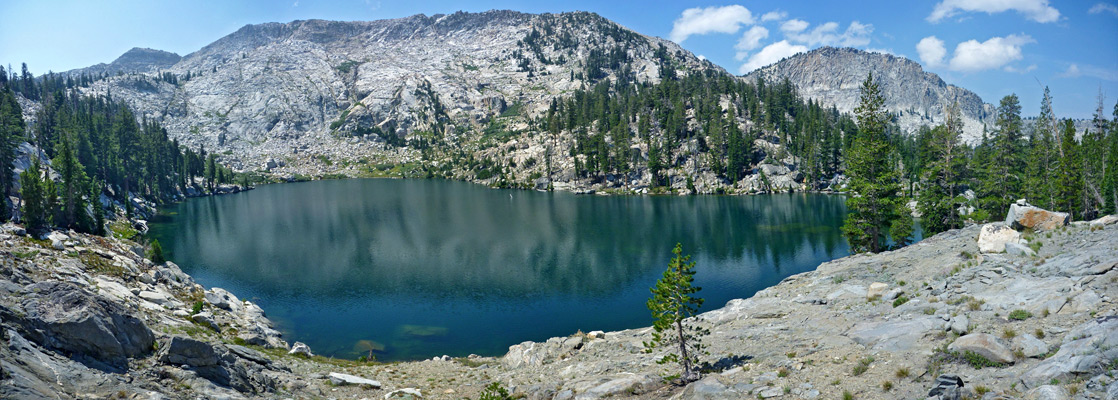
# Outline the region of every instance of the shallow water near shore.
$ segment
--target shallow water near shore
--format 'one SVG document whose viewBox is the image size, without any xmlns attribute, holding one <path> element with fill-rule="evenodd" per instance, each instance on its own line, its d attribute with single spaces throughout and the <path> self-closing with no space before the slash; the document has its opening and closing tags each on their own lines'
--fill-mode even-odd
<svg viewBox="0 0 1118 400">
<path fill-rule="evenodd" d="M 348 358 L 371 354 L 381 361 L 424 359 L 434 356 L 502 355 L 511 344 L 593 330 L 617 330 L 651 325 L 651 318 L 645 306 L 649 291 L 664 269 L 678 241 L 697 264 L 696 283 L 706 301 L 703 310 L 717 309 L 731 299 L 748 297 L 792 274 L 811 270 L 823 262 L 850 254 L 839 229 L 846 211 L 843 197 L 814 194 L 668 197 L 628 196 L 596 196 L 489 189 L 478 185 L 454 181 L 365 179 L 320 181 L 272 185 L 237 194 L 192 199 L 166 208 L 151 224 L 151 235 L 159 240 L 168 256 L 205 287 L 223 287 L 243 299 L 258 302 L 290 342 L 304 341 L 319 355 Z"/>
</svg>

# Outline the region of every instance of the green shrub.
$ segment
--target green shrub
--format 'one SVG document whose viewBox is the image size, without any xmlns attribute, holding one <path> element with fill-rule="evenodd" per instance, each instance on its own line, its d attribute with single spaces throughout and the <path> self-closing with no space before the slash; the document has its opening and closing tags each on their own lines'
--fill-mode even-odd
<svg viewBox="0 0 1118 400">
<path fill-rule="evenodd" d="M 1024 320 L 1029 318 L 1033 315 L 1031 313 L 1025 310 L 1021 309 L 1017 309 L 1010 312 L 1008 316 L 1009 320 Z"/>
<path fill-rule="evenodd" d="M 163 252 L 163 250 L 158 240 L 153 239 L 151 246 L 148 253 L 148 257 L 153 263 L 158 264 L 162 264 L 166 262 Z"/>
<path fill-rule="evenodd" d="M 478 400 L 511 400 L 509 392 L 497 382 L 493 382 L 485 388 L 485 389 L 480 395 Z"/>
<path fill-rule="evenodd" d="M 975 369 L 981 369 L 985 367 L 995 367 L 997 368 L 1004 367 L 1004 364 L 992 361 L 981 355 L 971 351 L 965 351 L 962 356 L 965 361 Z"/>
<path fill-rule="evenodd" d="M 910 300 L 906 297 L 902 295 L 894 300 L 893 304 L 892 304 L 894 308 L 899 307 L 899 306 L 904 304 Z"/>
<path fill-rule="evenodd" d="M 191 315 L 193 315 L 197 314 L 201 312 L 204 304 L 203 301 L 196 301 L 195 303 L 194 301 L 192 308 Z"/>
</svg>

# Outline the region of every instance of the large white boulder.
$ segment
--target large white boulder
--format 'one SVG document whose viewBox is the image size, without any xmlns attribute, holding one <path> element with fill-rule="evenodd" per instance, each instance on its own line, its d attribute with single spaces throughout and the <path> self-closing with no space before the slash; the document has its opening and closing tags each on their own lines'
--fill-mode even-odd
<svg viewBox="0 0 1118 400">
<path fill-rule="evenodd" d="M 980 252 L 985 253 L 1000 253 L 1006 251 L 1006 243 L 1020 243 L 1020 233 L 1002 223 L 990 223 L 982 226 L 978 239 L 978 244 Z"/>
</svg>

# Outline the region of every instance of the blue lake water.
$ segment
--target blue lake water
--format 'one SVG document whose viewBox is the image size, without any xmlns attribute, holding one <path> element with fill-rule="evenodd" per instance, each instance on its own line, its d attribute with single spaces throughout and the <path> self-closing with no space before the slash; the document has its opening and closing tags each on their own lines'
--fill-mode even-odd
<svg viewBox="0 0 1118 400">
<path fill-rule="evenodd" d="M 510 344 L 592 330 L 617 330 L 651 325 L 651 318 L 645 306 L 650 290 L 665 268 L 676 241 L 697 261 L 696 283 L 706 301 L 704 310 L 719 308 L 730 299 L 748 297 L 790 275 L 814 269 L 819 263 L 848 255 L 849 249 L 839 230 L 846 212 L 843 197 L 813 194 L 670 197 L 626 196 L 593 196 L 494 189 L 455 181 L 366 179 L 320 181 L 271 185 L 238 194 L 191 199 L 167 208 L 152 222 L 151 234 L 160 241 L 168 257 L 205 287 L 222 287 L 261 306 L 290 342 L 305 341 L 318 354 L 352 359 L 373 350 L 378 360 L 414 360 L 440 355 L 502 355 Z"/>
</svg>

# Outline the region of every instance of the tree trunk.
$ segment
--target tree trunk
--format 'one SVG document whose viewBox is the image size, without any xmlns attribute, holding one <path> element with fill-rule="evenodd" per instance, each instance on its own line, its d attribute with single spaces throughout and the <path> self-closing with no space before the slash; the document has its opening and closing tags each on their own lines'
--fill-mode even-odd
<svg viewBox="0 0 1118 400">
<path fill-rule="evenodd" d="M 681 380 L 685 382 L 691 382 L 697 380 L 697 376 L 694 376 L 695 374 L 687 351 L 685 337 L 682 325 L 682 320 L 677 320 L 676 323 L 677 331 L 679 338 L 679 343 L 681 359 L 681 363 L 683 368 L 683 373 L 681 376 Z"/>
</svg>

